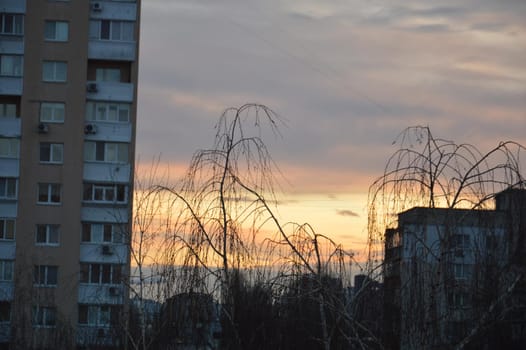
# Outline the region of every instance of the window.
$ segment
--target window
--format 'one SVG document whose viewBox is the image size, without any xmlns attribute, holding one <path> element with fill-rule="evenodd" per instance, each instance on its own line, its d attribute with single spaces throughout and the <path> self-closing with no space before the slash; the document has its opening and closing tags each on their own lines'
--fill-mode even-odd
<svg viewBox="0 0 526 350">
<path fill-rule="evenodd" d="M 80 283 L 97 284 L 120 284 L 122 281 L 122 266 L 115 264 L 93 264 L 81 263 L 80 270 Z"/>
<path fill-rule="evenodd" d="M 19 55 L 6 55 L 2 54 L 0 57 L 0 75 L 2 76 L 21 77 L 23 74 L 23 56 Z"/>
<path fill-rule="evenodd" d="M 33 325 L 39 327 L 54 327 L 56 324 L 56 307 L 37 306 L 33 306 Z"/>
<path fill-rule="evenodd" d="M 129 122 L 130 108 L 130 104 L 124 103 L 96 102 L 88 102 L 86 108 L 86 120 L 90 121 L 119 122 Z"/>
<path fill-rule="evenodd" d="M 23 35 L 23 21 L 24 17 L 20 14 L 16 14 L 0 13 L 0 34 L 5 35 Z"/>
<path fill-rule="evenodd" d="M 0 218 L 0 240 L 13 240 L 15 235 L 15 219 Z"/>
<path fill-rule="evenodd" d="M 45 163 L 50 163 L 61 164 L 63 161 L 63 144 L 47 143 L 40 143 L 40 162 Z"/>
<path fill-rule="evenodd" d="M 19 139 L 11 138 L 1 138 L 0 136 L 0 157 L 11 158 L 18 158 L 19 156 Z"/>
<path fill-rule="evenodd" d="M 7 301 L 0 301 L 0 323 L 9 323 L 11 318 L 11 303 Z"/>
<path fill-rule="evenodd" d="M 40 121 L 43 122 L 60 123 L 64 122 L 65 116 L 65 105 L 66 104 L 62 103 L 42 102 L 40 106 Z"/>
<path fill-rule="evenodd" d="M 467 234 L 454 234 L 452 237 L 452 243 L 454 248 L 462 249 L 469 248 L 470 244 L 470 236 Z"/>
<path fill-rule="evenodd" d="M 128 41 L 134 41 L 134 22 L 130 21 L 102 20 L 91 20 L 90 23 L 90 30 L 89 28 L 90 39 L 105 40 Z"/>
<path fill-rule="evenodd" d="M 454 292 L 449 295 L 449 300 L 451 307 L 456 308 L 463 308 L 467 306 L 468 304 L 469 297 L 467 293 L 460 291 L 456 291 L 458 292 Z"/>
<path fill-rule="evenodd" d="M 120 184 L 101 184 L 85 183 L 84 188 L 83 200 L 85 201 L 107 203 L 127 203 L 127 189 L 126 185 Z"/>
<path fill-rule="evenodd" d="M 105 82 L 120 82 L 121 80 L 121 70 L 118 68 L 96 68 L 96 81 Z"/>
<path fill-rule="evenodd" d="M 126 234 L 126 224 L 98 223 L 83 223 L 82 228 L 82 233 L 81 238 L 82 242 L 93 243 L 122 243 Z"/>
<path fill-rule="evenodd" d="M 17 180 L 16 178 L 12 178 L 0 177 L 0 199 L 5 199 L 12 200 L 17 198 Z"/>
<path fill-rule="evenodd" d="M 48 82 L 65 82 L 67 78 L 67 63 L 58 61 L 43 61 L 43 75 L 42 80 Z"/>
<path fill-rule="evenodd" d="M 471 277 L 472 265 L 464 264 L 453 264 L 453 270 L 455 279 L 460 280 L 462 280 L 467 279 Z"/>
<path fill-rule="evenodd" d="M 40 183 L 38 186 L 38 203 L 55 204 L 59 204 L 61 201 L 61 185 L 59 184 Z"/>
<path fill-rule="evenodd" d="M 58 266 L 40 265 L 35 265 L 34 268 L 34 275 L 33 281 L 35 285 L 42 286 L 56 286 L 58 279 Z"/>
<path fill-rule="evenodd" d="M 13 281 L 14 267 L 14 261 L 12 260 L 0 260 L 0 281 Z"/>
<path fill-rule="evenodd" d="M 57 41 L 68 41 L 68 22 L 60 21 L 45 21 L 45 27 L 44 34 L 46 40 Z"/>
<path fill-rule="evenodd" d="M 59 243 L 59 225 L 39 224 L 36 228 L 36 245 L 52 245 L 57 246 Z"/>
<path fill-rule="evenodd" d="M 0 118 L 4 117 L 7 118 L 11 118 L 18 117 L 17 110 L 17 104 L 15 103 L 0 103 Z"/>
<path fill-rule="evenodd" d="M 79 304 L 79 317 L 78 321 L 80 325 L 101 326 L 108 326 L 118 323 L 119 308 L 118 306 L 102 305 L 89 305 Z"/>
<path fill-rule="evenodd" d="M 85 144 L 85 154 L 84 161 L 96 161 L 114 163 L 128 163 L 128 143 L 117 143 L 97 141 L 86 141 Z"/>
</svg>

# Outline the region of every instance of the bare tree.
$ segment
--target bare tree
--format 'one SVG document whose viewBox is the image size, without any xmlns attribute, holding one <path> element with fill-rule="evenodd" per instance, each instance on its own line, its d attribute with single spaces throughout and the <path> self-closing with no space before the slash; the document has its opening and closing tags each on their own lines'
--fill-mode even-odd
<svg viewBox="0 0 526 350">
<path fill-rule="evenodd" d="M 458 244 L 468 244 L 471 251 L 471 264 L 475 270 L 469 272 L 470 289 L 488 292 L 489 268 L 498 269 L 490 276 L 495 277 L 491 284 L 496 289 L 490 298 L 478 304 L 469 296 L 472 317 L 465 330 L 460 330 L 456 341 L 461 349 L 476 338 L 494 320 L 505 316 L 504 300 L 509 298 L 518 282 L 524 277 L 524 264 L 520 268 L 511 263 L 490 264 L 486 244 L 492 236 L 504 229 L 501 218 L 487 219 L 490 214 L 487 210 L 495 208 L 495 194 L 511 188 L 524 188 L 524 146 L 512 141 L 503 142 L 486 152 L 479 151 L 474 145 L 460 144 L 434 137 L 428 127 L 411 127 L 403 131 L 393 144 L 398 144 L 399 148 L 389 159 L 382 176 L 375 181 L 370 188 L 368 201 L 369 263 L 370 272 L 382 262 L 385 246 L 391 262 L 394 249 L 398 249 L 396 254 L 412 254 L 412 259 L 401 265 L 403 275 L 408 262 L 414 266 L 412 271 L 407 270 L 408 278 L 402 278 L 400 289 L 401 299 L 405 296 L 410 305 L 401 305 L 402 312 L 412 309 L 410 313 L 401 313 L 402 331 L 412 333 L 405 338 L 412 343 L 405 345 L 410 348 L 432 347 L 445 331 L 440 325 L 447 321 L 454 320 L 454 311 L 447 309 L 452 304 L 465 302 L 449 291 L 459 289 L 459 283 L 452 276 L 459 271 L 451 271 L 458 258 L 453 255 Z M 456 242 L 457 237 L 469 225 L 479 228 L 480 234 L 470 242 Z M 425 222 L 434 224 L 434 230 L 439 238 L 430 245 L 429 229 L 424 227 Z M 405 222 L 398 222 L 399 214 L 418 207 L 438 209 L 431 212 L 414 210 L 403 215 Z M 399 237 L 397 230 L 409 225 L 414 230 L 421 231 Z M 473 209 L 481 215 L 474 221 Z M 384 274 L 388 270 L 393 266 L 384 266 Z M 447 300 L 447 294 L 455 296 Z M 423 218 L 430 213 L 433 217 Z M 415 253 L 406 253 L 412 249 Z"/>
</svg>

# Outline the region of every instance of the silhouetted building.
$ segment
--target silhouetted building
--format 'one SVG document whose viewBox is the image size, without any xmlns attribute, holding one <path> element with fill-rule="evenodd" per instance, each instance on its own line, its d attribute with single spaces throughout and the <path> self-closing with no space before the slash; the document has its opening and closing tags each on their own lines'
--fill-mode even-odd
<svg viewBox="0 0 526 350">
<path fill-rule="evenodd" d="M 480 210 L 429 208 L 413 208 L 398 215 L 398 228 L 387 230 L 385 234 L 384 296 L 384 342 L 389 349 L 447 349 L 462 342 L 469 348 L 489 349 L 503 346 L 508 349 L 521 349 L 526 342 L 526 290 L 525 285 L 526 189 L 509 189 L 496 195 L 496 210 Z"/>
</svg>

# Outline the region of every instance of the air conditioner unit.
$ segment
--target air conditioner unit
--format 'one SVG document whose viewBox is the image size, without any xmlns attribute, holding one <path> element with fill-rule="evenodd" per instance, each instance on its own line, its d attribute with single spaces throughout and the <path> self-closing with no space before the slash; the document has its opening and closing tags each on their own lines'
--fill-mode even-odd
<svg viewBox="0 0 526 350">
<path fill-rule="evenodd" d="M 112 255 L 113 253 L 112 247 L 108 245 L 103 245 L 102 248 L 102 254 L 105 255 Z"/>
<path fill-rule="evenodd" d="M 95 2 L 91 4 L 91 8 L 94 12 L 98 12 L 102 11 L 102 4 L 98 2 Z"/>
<path fill-rule="evenodd" d="M 48 133 L 49 129 L 48 125 L 44 123 L 39 123 L 37 129 L 39 133 Z"/>
<path fill-rule="evenodd" d="M 96 134 L 97 130 L 97 129 L 96 125 L 92 124 L 86 124 L 84 128 L 84 133 L 87 134 Z"/>
<path fill-rule="evenodd" d="M 87 92 L 94 93 L 98 92 L 98 88 L 97 83 L 88 83 L 87 86 Z"/>
<path fill-rule="evenodd" d="M 110 286 L 109 291 L 110 296 L 119 296 L 120 294 L 120 289 L 117 287 L 111 287 Z"/>
</svg>

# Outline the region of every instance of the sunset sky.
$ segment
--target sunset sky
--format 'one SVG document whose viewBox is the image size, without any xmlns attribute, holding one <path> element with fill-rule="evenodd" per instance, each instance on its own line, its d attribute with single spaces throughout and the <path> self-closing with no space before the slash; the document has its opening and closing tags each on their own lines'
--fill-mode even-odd
<svg viewBox="0 0 526 350">
<path fill-rule="evenodd" d="M 526 0 L 455 0 L 448 1 L 368 0 L 143 0 L 142 7 L 137 154 L 142 162 L 159 155 L 174 171 L 173 177 L 179 176 L 197 149 L 211 147 L 215 123 L 225 108 L 254 102 L 266 105 L 287 120 L 281 138 L 267 140 L 272 156 L 288 181 L 282 185 L 286 203 L 279 208 L 284 221 L 310 222 L 317 231 L 328 235 L 361 254 L 366 238 L 366 204 L 368 186 L 381 174 L 387 159 L 396 149 L 391 143 L 405 127 L 417 125 L 429 126 L 436 137 L 474 144 L 484 151 L 506 139 L 526 144 Z"/>
</svg>

